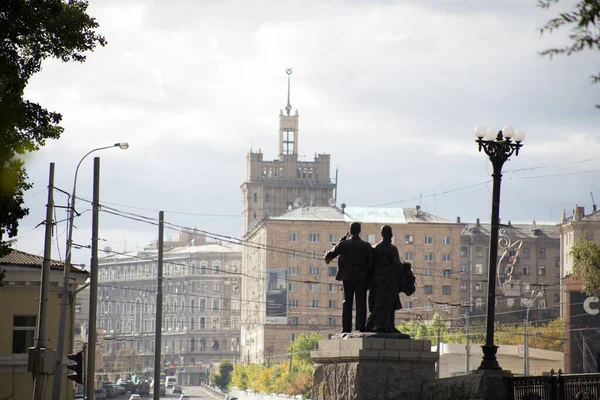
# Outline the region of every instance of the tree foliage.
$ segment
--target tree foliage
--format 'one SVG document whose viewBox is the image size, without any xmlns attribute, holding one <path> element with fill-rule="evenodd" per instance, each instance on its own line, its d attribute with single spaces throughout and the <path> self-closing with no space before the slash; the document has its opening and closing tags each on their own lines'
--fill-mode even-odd
<svg viewBox="0 0 600 400">
<path fill-rule="evenodd" d="M 24 90 L 30 78 L 41 70 L 43 61 L 48 58 L 56 58 L 66 62 L 73 61 L 82 62 L 86 60 L 85 52 L 91 51 L 98 45 L 105 46 L 106 40 L 94 31 L 98 26 L 97 22 L 86 13 L 89 2 L 81 0 L 3 0 L 0 4 L 0 257 L 9 253 L 11 248 L 3 240 L 18 235 L 18 221 L 28 214 L 28 209 L 24 207 L 23 193 L 33 186 L 27 182 L 27 175 L 23 160 L 19 156 L 38 150 L 49 139 L 58 139 L 63 130 L 59 124 L 62 117 L 59 113 L 47 110 L 39 104 L 24 99 Z"/>
<path fill-rule="evenodd" d="M 600 0 L 579 0 L 569 12 L 560 13 L 557 17 L 551 19 L 540 29 L 541 33 L 550 33 L 562 27 L 566 27 L 570 28 L 569 38 L 571 43 L 562 47 L 548 49 L 541 52 L 541 55 L 552 57 L 556 55 L 571 55 L 586 50 L 600 50 Z M 547 9 L 560 0 L 538 0 L 538 5 L 543 8 Z M 592 83 L 600 83 L 600 72 L 591 76 Z M 595 106 L 600 109 L 600 104 Z"/>
<path fill-rule="evenodd" d="M 600 246 L 594 243 L 580 238 L 573 246 L 570 253 L 573 257 L 573 261 L 572 276 L 577 280 L 583 282 L 584 286 L 584 290 L 587 294 L 596 296 L 600 294 Z"/>
<path fill-rule="evenodd" d="M 138 356 L 135 350 L 131 348 L 122 348 L 117 350 L 113 369 L 118 372 L 130 373 L 136 371 L 139 360 Z"/>
<path fill-rule="evenodd" d="M 295 341 L 288 346 L 288 352 L 292 353 L 294 362 L 297 360 L 305 362 L 311 362 L 310 356 L 310 352 L 315 349 L 317 345 L 319 340 L 323 339 L 321 335 L 315 332 L 312 332 L 308 334 L 300 334 L 297 336 Z"/>
<path fill-rule="evenodd" d="M 230 384 L 232 375 L 233 367 L 232 361 L 229 359 L 221 359 L 219 366 L 219 372 L 210 377 L 213 378 L 213 383 L 223 390 L 227 388 Z"/>
<path fill-rule="evenodd" d="M 421 320 L 406 321 L 397 326 L 400 331 L 410 335 L 412 339 L 423 340 L 430 340 L 433 346 L 437 344 L 438 328 L 439 323 L 441 343 L 466 343 L 466 332 L 465 327 L 448 328 L 446 323 L 435 314 L 431 322 L 427 324 Z M 564 351 L 564 324 L 562 320 L 556 319 L 545 324 L 537 323 L 530 323 L 528 330 L 529 334 L 529 347 L 557 351 Z M 516 324 L 496 324 L 495 331 L 495 343 L 499 345 L 522 345 L 524 341 L 524 328 L 522 323 Z M 479 319 L 469 321 L 469 336 L 471 344 L 483 344 L 485 340 L 486 325 L 484 320 Z"/>
</svg>

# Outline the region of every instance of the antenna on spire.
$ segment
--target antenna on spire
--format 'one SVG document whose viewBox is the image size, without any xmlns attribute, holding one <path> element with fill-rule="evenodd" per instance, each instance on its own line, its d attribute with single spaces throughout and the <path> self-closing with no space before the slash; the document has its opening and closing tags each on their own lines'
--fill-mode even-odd
<svg viewBox="0 0 600 400">
<path fill-rule="evenodd" d="M 292 107 L 290 103 L 290 77 L 293 71 L 292 68 L 288 68 L 287 67 L 286 72 L 288 76 L 288 89 L 287 104 L 285 108 L 286 112 L 289 117 Z"/>
</svg>

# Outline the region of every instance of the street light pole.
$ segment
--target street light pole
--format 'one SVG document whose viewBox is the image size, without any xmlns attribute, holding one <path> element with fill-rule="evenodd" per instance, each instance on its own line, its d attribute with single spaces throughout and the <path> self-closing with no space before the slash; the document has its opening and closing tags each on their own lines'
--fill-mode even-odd
<svg viewBox="0 0 600 400">
<path fill-rule="evenodd" d="M 57 367 L 54 376 L 52 400 L 60 400 L 62 378 L 62 363 L 64 355 L 64 344 L 66 328 L 67 312 L 69 292 L 68 287 L 69 286 L 72 248 L 72 236 L 74 224 L 76 196 L 76 187 L 79 168 L 82 163 L 87 156 L 94 152 L 106 149 L 115 148 L 126 149 L 130 146 L 125 142 L 121 142 L 113 145 L 93 149 L 84 155 L 80 160 L 77 165 L 74 177 L 73 187 L 68 206 L 69 220 L 68 218 L 65 263 L 63 278 L 63 283 L 61 295 L 59 327 L 56 359 Z"/>
<path fill-rule="evenodd" d="M 530 297 L 526 313 L 526 318 L 524 328 L 524 370 L 523 375 L 528 377 L 529 373 L 529 357 L 528 332 L 529 314 L 531 306 L 535 301 L 538 298 L 544 293 L 542 292 L 533 290 L 530 295 Z"/>
<path fill-rule="evenodd" d="M 515 130 L 508 125 L 496 134 L 494 130 L 488 130 L 483 126 L 479 126 L 474 129 L 480 153 L 482 148 L 492 163 L 493 169 L 492 175 L 493 179 L 492 206 L 488 271 L 488 287 L 486 321 L 486 341 L 482 348 L 484 355 L 479 370 L 486 371 L 501 370 L 496 358 L 498 347 L 494 343 L 495 301 L 497 267 L 498 245 L 500 198 L 502 166 L 512 154 L 518 155 L 520 149 L 525 136 L 524 132 L 520 130 Z"/>
</svg>

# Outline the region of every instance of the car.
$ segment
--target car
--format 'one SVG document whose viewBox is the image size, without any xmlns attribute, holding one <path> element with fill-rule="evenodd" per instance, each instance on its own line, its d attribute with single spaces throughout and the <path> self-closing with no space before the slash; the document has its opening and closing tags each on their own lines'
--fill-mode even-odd
<svg viewBox="0 0 600 400">
<path fill-rule="evenodd" d="M 129 399 L 130 400 L 141 400 L 141 396 L 138 394 L 132 394 Z"/>
<path fill-rule="evenodd" d="M 180 400 L 191 400 L 191 397 L 188 395 L 184 395 L 182 394 L 179 399 Z"/>
<path fill-rule="evenodd" d="M 95 389 L 94 394 L 94 399 L 97 400 L 105 400 L 107 399 L 106 394 L 104 389 Z"/>
<path fill-rule="evenodd" d="M 178 385 L 174 385 L 172 391 L 174 394 L 177 393 L 181 394 L 182 392 L 182 387 Z"/>
</svg>

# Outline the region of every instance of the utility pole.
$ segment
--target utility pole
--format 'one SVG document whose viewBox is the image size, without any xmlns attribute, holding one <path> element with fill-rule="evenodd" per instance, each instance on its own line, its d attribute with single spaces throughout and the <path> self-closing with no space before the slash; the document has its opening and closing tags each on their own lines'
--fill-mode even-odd
<svg viewBox="0 0 600 400">
<path fill-rule="evenodd" d="M 524 322 L 524 369 L 523 374 L 524 376 L 528 376 L 529 372 L 528 347 L 528 322 L 526 319 Z"/>
<path fill-rule="evenodd" d="M 465 361 L 465 374 L 468 375 L 470 371 L 470 347 L 469 326 L 469 313 L 467 308 L 467 312 L 465 314 L 465 336 L 466 340 L 465 353 L 466 354 Z"/>
<path fill-rule="evenodd" d="M 292 368 L 293 356 L 293 342 L 292 345 L 290 347 L 290 357 L 289 368 L 288 372 L 291 373 Z"/>
<path fill-rule="evenodd" d="M 87 351 L 88 355 L 87 364 L 87 381 L 86 396 L 88 400 L 94 400 L 95 382 L 95 359 L 97 335 L 97 331 L 96 327 L 97 321 L 97 303 L 98 281 L 98 242 L 99 220 L 99 188 L 100 166 L 100 157 L 94 157 L 93 181 L 92 220 L 91 260 L 90 261 L 90 291 L 88 333 L 88 347 Z"/>
<path fill-rule="evenodd" d="M 34 400 L 42 400 L 44 384 L 43 373 L 46 366 L 42 354 L 42 348 L 45 354 L 47 319 L 48 293 L 51 258 L 53 220 L 53 211 L 54 169 L 55 164 L 50 162 L 48 192 L 47 209 L 45 225 L 45 233 L 44 256 L 41 273 L 40 301 L 39 310 L 39 321 L 37 333 L 37 344 L 31 357 L 33 356 Z"/>
<path fill-rule="evenodd" d="M 438 360 L 436 364 L 436 378 L 439 379 L 440 377 L 440 361 L 441 351 L 440 347 L 441 343 L 440 344 L 441 338 L 441 318 L 438 313 L 437 339 L 437 352 Z"/>
<path fill-rule="evenodd" d="M 584 333 L 582 331 L 582 334 L 581 332 L 583 344 L 582 342 L 582 356 L 583 366 L 582 364 L 583 373 L 587 373 L 587 365 L 586 354 L 587 356 L 586 347 L 586 337 Z"/>
<path fill-rule="evenodd" d="M 155 334 L 155 354 L 154 365 L 153 398 L 155 400 L 160 400 L 160 372 L 161 366 L 160 362 L 161 358 L 162 342 L 162 326 L 163 304 L 163 252 L 164 230 L 164 211 L 159 211 L 159 222 L 158 245 L 157 278 L 157 296 L 156 301 Z M 208 383 L 208 375 L 207 377 L 207 385 Z"/>
</svg>

